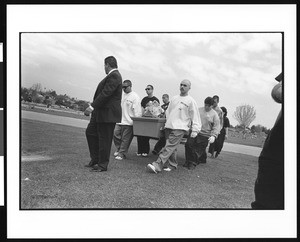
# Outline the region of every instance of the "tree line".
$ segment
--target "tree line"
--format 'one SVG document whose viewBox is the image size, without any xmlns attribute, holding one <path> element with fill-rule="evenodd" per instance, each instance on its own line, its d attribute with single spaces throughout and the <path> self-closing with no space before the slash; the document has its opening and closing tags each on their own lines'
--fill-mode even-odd
<svg viewBox="0 0 300 242">
<path fill-rule="evenodd" d="M 31 102 L 38 103 L 46 104 L 48 106 L 57 105 L 61 107 L 65 107 L 76 110 L 80 111 L 84 111 L 89 105 L 87 101 L 83 100 L 78 100 L 77 98 L 71 97 L 66 94 L 62 95 L 63 94 L 57 94 L 55 90 L 49 89 L 51 90 L 46 90 L 46 88 L 43 89 L 41 84 L 39 83 L 35 83 L 37 84 L 33 84 L 30 88 L 22 87 L 21 88 L 21 101 Z"/>
</svg>

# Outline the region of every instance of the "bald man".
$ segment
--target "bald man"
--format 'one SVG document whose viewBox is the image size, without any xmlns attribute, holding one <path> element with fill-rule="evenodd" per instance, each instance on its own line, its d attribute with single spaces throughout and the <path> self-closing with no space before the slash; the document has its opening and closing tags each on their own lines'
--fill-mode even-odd
<svg viewBox="0 0 300 242">
<path fill-rule="evenodd" d="M 147 169 L 151 172 L 156 173 L 161 172 L 165 167 L 165 170 L 169 171 L 177 168 L 178 164 L 176 158 L 177 148 L 185 134 L 188 134 L 189 130 L 191 130 L 191 136 L 196 137 L 200 130 L 201 124 L 200 117 L 197 105 L 195 101 L 192 97 L 188 95 L 189 91 L 191 88 L 191 81 L 184 79 L 180 84 L 180 95 L 175 96 L 171 100 L 168 108 L 166 111 L 166 122 L 165 127 L 166 145 L 162 150 L 157 160 L 147 165 Z"/>
</svg>

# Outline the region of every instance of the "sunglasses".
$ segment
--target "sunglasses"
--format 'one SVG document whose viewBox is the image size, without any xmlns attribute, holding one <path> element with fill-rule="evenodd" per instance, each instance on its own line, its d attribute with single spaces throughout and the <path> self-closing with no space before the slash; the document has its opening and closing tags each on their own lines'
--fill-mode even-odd
<svg viewBox="0 0 300 242">
<path fill-rule="evenodd" d="M 146 90 L 151 90 L 151 88 L 147 88 L 144 90 L 148 91 Z"/>
<path fill-rule="evenodd" d="M 125 88 L 129 87 L 129 84 L 128 86 L 122 86 L 123 89 L 127 89 Z"/>
</svg>

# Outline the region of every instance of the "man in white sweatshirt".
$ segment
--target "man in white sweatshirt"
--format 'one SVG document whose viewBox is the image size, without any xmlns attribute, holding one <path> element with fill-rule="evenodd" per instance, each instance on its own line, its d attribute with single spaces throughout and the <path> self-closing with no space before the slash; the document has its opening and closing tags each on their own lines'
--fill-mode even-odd
<svg viewBox="0 0 300 242">
<path fill-rule="evenodd" d="M 133 138 L 133 121 L 130 117 L 137 117 L 141 116 L 141 108 L 140 99 L 138 95 L 132 89 L 132 82 L 129 80 L 124 80 L 122 85 L 123 91 L 122 99 L 121 103 L 122 111 L 122 116 L 121 123 L 117 123 L 115 127 L 114 134 L 114 143 L 116 147 L 116 152 L 114 153 L 115 159 L 120 160 L 126 158 L 126 154 Z"/>
<path fill-rule="evenodd" d="M 185 151 L 186 161 L 183 166 L 189 169 L 193 169 L 200 163 L 206 163 L 207 154 L 206 153 L 206 148 L 209 143 L 213 143 L 218 135 L 220 131 L 220 122 L 219 117 L 216 111 L 212 108 L 214 103 L 213 98 L 207 97 L 204 101 L 204 107 L 201 107 L 199 110 L 201 121 L 201 129 L 197 137 L 191 137 L 193 136 L 188 137 L 187 141 L 185 145 Z"/>
<path fill-rule="evenodd" d="M 201 124 L 200 117 L 197 105 L 195 101 L 188 93 L 191 88 L 191 81 L 184 79 L 180 84 L 180 95 L 175 96 L 171 100 L 168 108 L 166 112 L 166 120 L 165 129 L 166 143 L 165 147 L 161 150 L 160 154 L 157 160 L 147 165 L 148 171 L 156 173 L 161 172 L 163 168 L 167 166 L 168 169 L 176 169 L 178 164 L 176 158 L 177 148 L 181 141 L 184 135 L 188 133 L 191 128 L 191 136 L 195 138 L 200 130 Z"/>
</svg>

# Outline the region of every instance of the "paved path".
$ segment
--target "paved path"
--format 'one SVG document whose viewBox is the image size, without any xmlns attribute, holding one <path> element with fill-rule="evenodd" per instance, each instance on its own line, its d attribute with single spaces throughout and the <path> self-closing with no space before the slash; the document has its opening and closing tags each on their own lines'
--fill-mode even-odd
<svg viewBox="0 0 300 242">
<path fill-rule="evenodd" d="M 85 128 L 87 127 L 88 121 L 74 118 L 59 116 L 29 111 L 22 110 L 22 118 L 47 122 L 65 125 L 76 127 Z M 223 148 L 224 151 L 226 151 L 238 153 L 255 156 L 258 157 L 261 151 L 261 148 L 252 146 L 250 146 L 235 144 L 225 142 Z"/>
<path fill-rule="evenodd" d="M 58 124 L 66 125 L 75 127 L 86 128 L 89 121 L 85 120 L 67 117 L 55 115 L 48 114 L 22 110 L 21 117 L 22 118 L 28 119 L 41 121 Z"/>
</svg>

